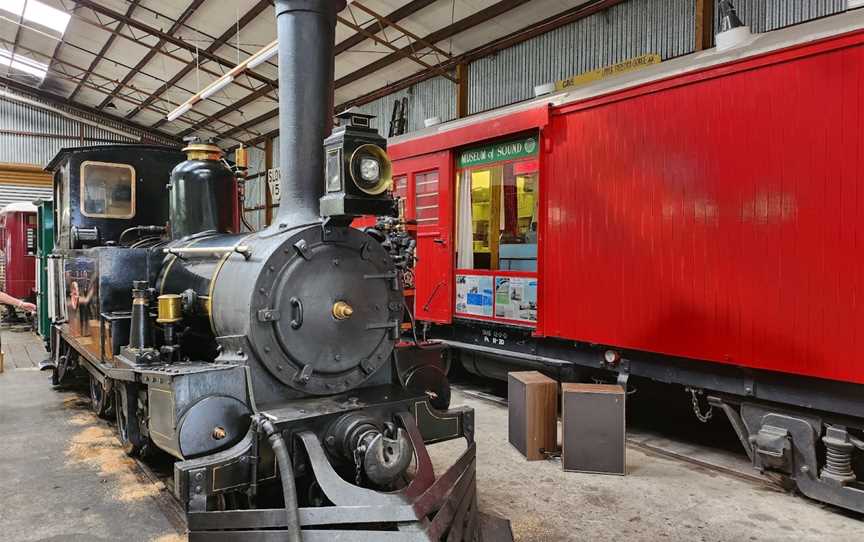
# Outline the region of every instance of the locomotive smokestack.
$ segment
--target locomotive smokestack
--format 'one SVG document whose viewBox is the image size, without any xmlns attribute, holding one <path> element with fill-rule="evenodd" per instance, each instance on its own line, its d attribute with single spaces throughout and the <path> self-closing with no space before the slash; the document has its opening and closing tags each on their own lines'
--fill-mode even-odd
<svg viewBox="0 0 864 542">
<path fill-rule="evenodd" d="M 318 220 L 319 197 L 324 193 L 324 164 L 323 141 L 331 132 L 333 105 L 333 62 L 336 14 L 347 5 L 345 0 L 276 0 L 278 46 L 280 186 L 280 206 L 274 224 L 298 225 Z"/>
</svg>

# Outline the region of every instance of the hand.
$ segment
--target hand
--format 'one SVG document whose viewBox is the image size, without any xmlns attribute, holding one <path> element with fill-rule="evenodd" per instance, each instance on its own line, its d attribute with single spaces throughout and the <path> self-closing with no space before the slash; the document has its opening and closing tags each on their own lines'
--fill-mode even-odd
<svg viewBox="0 0 864 542">
<path fill-rule="evenodd" d="M 22 301 L 19 305 L 18 307 L 21 309 L 31 313 L 35 313 L 36 311 L 36 306 L 32 303 Z"/>
</svg>

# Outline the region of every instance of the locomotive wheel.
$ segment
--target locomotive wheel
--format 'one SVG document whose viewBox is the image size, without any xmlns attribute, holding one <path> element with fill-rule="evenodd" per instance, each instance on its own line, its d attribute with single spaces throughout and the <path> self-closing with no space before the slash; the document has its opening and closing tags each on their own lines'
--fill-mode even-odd
<svg viewBox="0 0 864 542">
<path fill-rule="evenodd" d="M 96 378 L 90 374 L 90 390 L 91 408 L 97 415 L 103 418 L 108 418 L 111 409 L 113 396 L 111 388 L 110 381 L 106 380 L 104 385 Z"/>
<path fill-rule="evenodd" d="M 121 383 L 114 387 L 114 401 L 118 435 L 125 453 L 132 457 L 146 457 L 150 449 L 146 438 L 141 435 L 139 427 L 139 421 L 137 415 L 137 405 L 136 394 L 132 385 Z"/>
</svg>

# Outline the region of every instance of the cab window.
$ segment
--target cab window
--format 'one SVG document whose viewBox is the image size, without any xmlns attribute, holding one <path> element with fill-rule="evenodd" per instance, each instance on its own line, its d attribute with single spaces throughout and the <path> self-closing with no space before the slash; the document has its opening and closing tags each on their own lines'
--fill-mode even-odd
<svg viewBox="0 0 864 542">
<path fill-rule="evenodd" d="M 81 211 L 84 216 L 96 218 L 117 218 L 128 219 L 135 216 L 135 169 L 131 165 L 86 161 L 81 166 Z"/>
</svg>

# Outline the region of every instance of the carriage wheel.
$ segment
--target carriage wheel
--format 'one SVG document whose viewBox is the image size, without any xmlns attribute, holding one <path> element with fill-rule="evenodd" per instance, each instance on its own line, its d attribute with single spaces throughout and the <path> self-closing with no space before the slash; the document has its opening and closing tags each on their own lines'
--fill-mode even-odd
<svg viewBox="0 0 864 542">
<path fill-rule="evenodd" d="M 126 454 L 133 457 L 147 457 L 150 448 L 146 438 L 140 434 L 139 423 L 137 416 L 137 399 L 135 393 L 129 393 L 129 385 L 122 383 L 114 387 L 114 402 L 118 435 L 122 446 Z"/>
<path fill-rule="evenodd" d="M 91 408 L 97 415 L 103 418 L 107 418 L 111 409 L 112 403 L 112 397 L 110 381 L 108 380 L 103 384 L 91 374 L 90 377 L 90 388 Z"/>
</svg>

